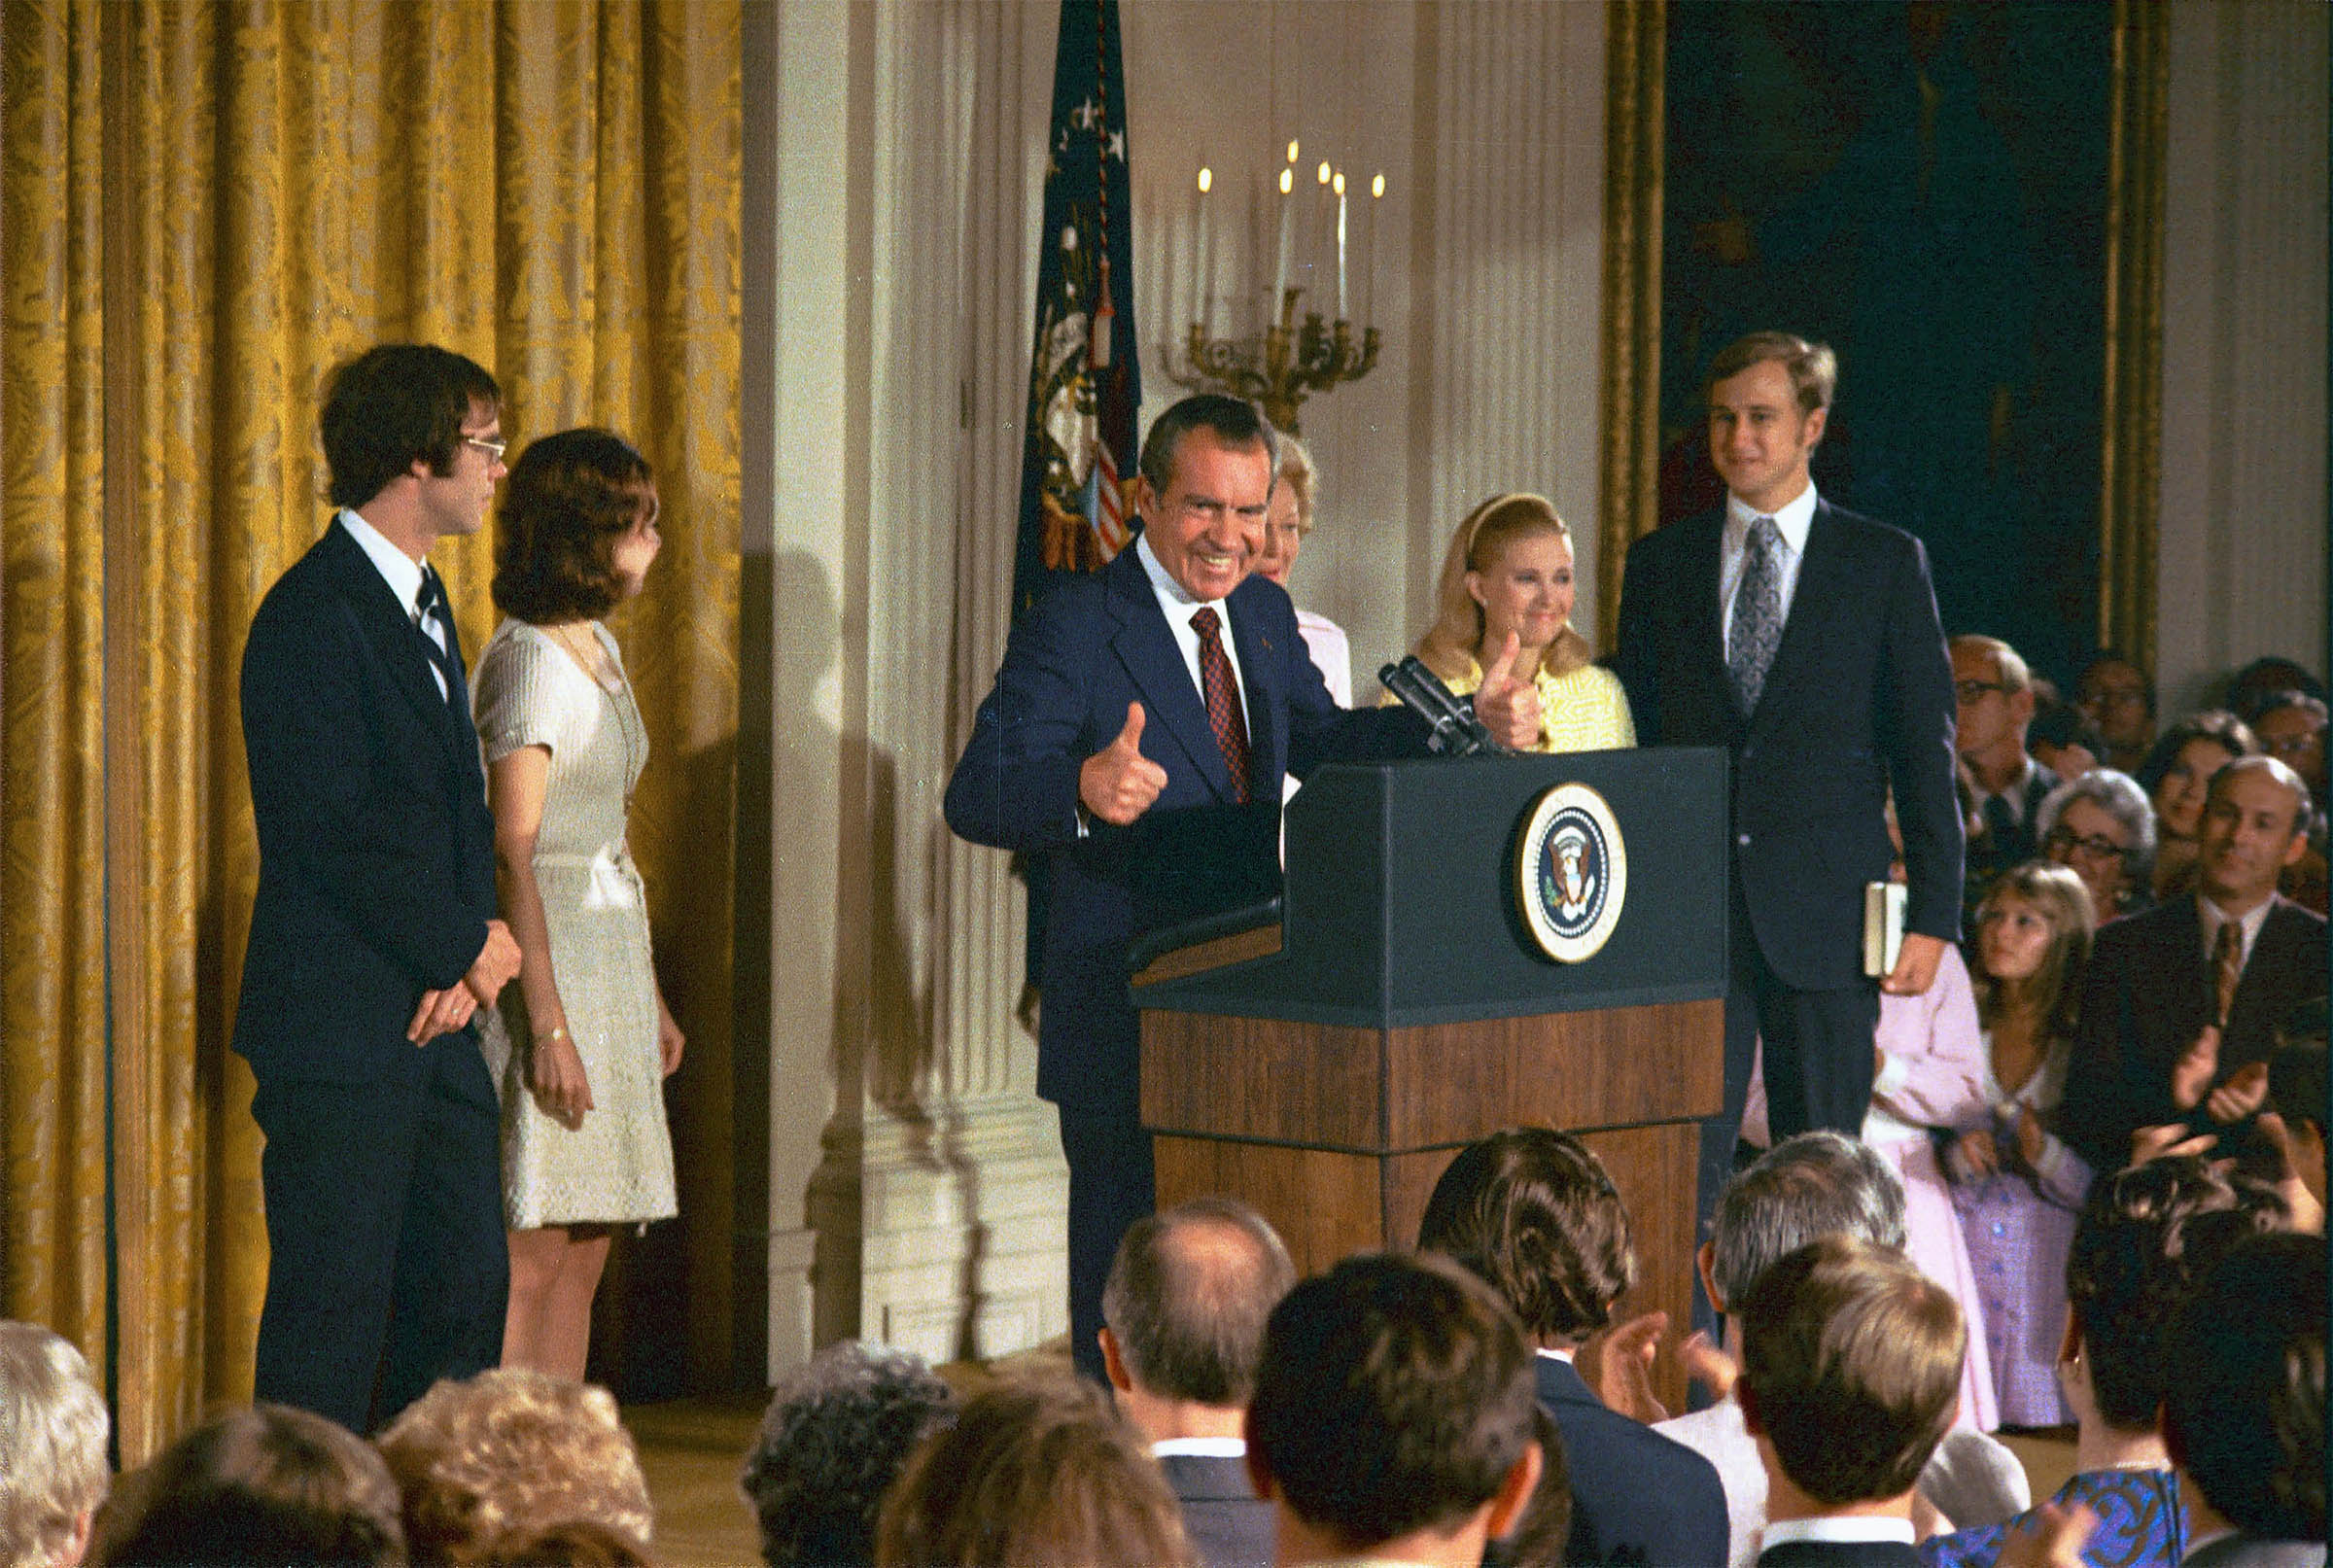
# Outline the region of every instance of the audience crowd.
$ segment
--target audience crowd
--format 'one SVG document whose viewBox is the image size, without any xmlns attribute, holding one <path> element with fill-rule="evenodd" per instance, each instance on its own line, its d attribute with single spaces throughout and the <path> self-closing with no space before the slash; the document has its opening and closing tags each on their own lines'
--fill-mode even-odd
<svg viewBox="0 0 2333 1568">
<path fill-rule="evenodd" d="M 2161 723 L 2145 670 L 2109 650 L 2083 669 L 2069 702 L 1996 638 L 1952 641 L 1968 870 L 1967 939 L 1932 997 L 1890 998 L 1864 1137 L 1808 1132 L 1744 1155 L 1697 1252 L 1699 1281 L 1723 1327 L 1668 1346 L 1665 1318 L 1618 1316 L 1638 1276 L 1627 1203 L 1588 1144 L 1550 1129 L 1505 1130 L 1459 1152 L 1431 1195 L 1412 1252 L 1356 1256 L 1304 1280 L 1270 1223 L 1239 1202 L 1208 1198 L 1142 1219 L 1126 1233 L 1108 1275 L 1098 1339 L 1107 1390 L 1065 1374 L 1003 1376 L 967 1395 L 905 1350 L 837 1343 L 777 1387 L 741 1476 L 768 1564 L 1238 1564 L 1338 1562 L 1721 1565 L 2324 1563 L 2324 1219 L 2326 702 L 2314 677 L 2275 660 L 2241 671 L 2220 706 Z M 215 1415 L 134 1473 L 112 1475 L 106 1400 L 78 1350 L 40 1326 L 0 1321 L 0 1564 L 628 1564 L 653 1561 L 652 1512 L 637 1450 L 605 1390 L 512 1368 L 438 1384 L 369 1442 L 313 1413 L 262 1404 Z M 1990 1429 L 2070 1432 L 2075 1474 L 2037 1507 L 2022 1464 Z M 1694 1390 L 1695 1408 L 1672 1414 L 1652 1392 L 1665 1355 Z"/>
</svg>

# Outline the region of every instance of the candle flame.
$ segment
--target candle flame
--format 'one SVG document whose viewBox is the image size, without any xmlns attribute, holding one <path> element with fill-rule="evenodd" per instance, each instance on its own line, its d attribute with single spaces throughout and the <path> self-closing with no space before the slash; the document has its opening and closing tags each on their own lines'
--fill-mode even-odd
<svg viewBox="0 0 2333 1568">
<path fill-rule="evenodd" d="M 1317 182 L 1323 186 L 1330 185 L 1333 176 L 1331 165 L 1324 159 L 1318 166 L 1317 173 Z"/>
<path fill-rule="evenodd" d="M 1346 183 L 1344 174 L 1341 171 L 1333 175 L 1332 188 L 1336 194 L 1341 196 L 1345 194 Z"/>
<path fill-rule="evenodd" d="M 1212 172 L 1210 167 L 1202 166 L 1198 173 L 1197 183 L 1199 192 L 1203 195 L 1211 190 Z"/>
<path fill-rule="evenodd" d="M 1288 144 L 1287 151 L 1287 162 L 1293 165 L 1298 161 L 1300 151 L 1300 142 L 1293 138 Z"/>
<path fill-rule="evenodd" d="M 1283 168 L 1280 172 L 1278 184 L 1280 192 L 1284 195 L 1291 194 L 1293 188 L 1293 173 L 1291 169 Z"/>
</svg>

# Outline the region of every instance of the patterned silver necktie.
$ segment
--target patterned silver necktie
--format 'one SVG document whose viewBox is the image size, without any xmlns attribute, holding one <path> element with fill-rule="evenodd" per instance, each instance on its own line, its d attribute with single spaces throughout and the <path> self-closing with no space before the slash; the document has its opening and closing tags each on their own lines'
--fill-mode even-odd
<svg viewBox="0 0 2333 1568">
<path fill-rule="evenodd" d="M 1755 712 L 1782 634 L 1780 534 L 1772 516 L 1758 516 L 1751 524 L 1743 570 L 1733 603 L 1727 642 L 1727 668 L 1745 714 Z"/>
</svg>

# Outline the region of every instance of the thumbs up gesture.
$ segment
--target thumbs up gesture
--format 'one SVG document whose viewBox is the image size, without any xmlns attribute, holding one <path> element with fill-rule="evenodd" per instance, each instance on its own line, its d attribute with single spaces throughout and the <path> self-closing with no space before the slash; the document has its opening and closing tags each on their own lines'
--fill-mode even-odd
<svg viewBox="0 0 2333 1568">
<path fill-rule="evenodd" d="M 1092 817 L 1118 826 L 1130 825 L 1154 804 L 1168 780 L 1165 769 L 1142 754 L 1139 748 L 1145 722 L 1144 709 L 1138 702 L 1129 704 L 1125 726 L 1108 747 L 1087 758 L 1080 766 L 1078 798 Z"/>
<path fill-rule="evenodd" d="M 1536 683 L 1528 674 L 1517 676 L 1513 668 L 1518 656 L 1519 643 L 1515 634 L 1510 631 L 1499 655 L 1486 670 L 1473 701 L 1476 714 L 1499 742 L 1516 750 L 1528 750 L 1537 746 L 1542 728 Z"/>
</svg>

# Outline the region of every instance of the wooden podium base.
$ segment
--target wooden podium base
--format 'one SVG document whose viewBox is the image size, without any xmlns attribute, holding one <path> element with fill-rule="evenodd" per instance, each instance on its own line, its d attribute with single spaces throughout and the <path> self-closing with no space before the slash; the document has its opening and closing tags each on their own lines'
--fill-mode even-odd
<svg viewBox="0 0 2333 1568">
<path fill-rule="evenodd" d="M 1143 1019 L 1143 1116 L 1153 1134 L 1160 1206 L 1209 1194 L 1235 1195 L 1260 1210 L 1284 1237 L 1301 1275 L 1316 1273 L 1355 1251 L 1410 1248 L 1434 1184 L 1462 1147 L 1500 1127 L 1540 1124 L 1574 1132 L 1604 1162 L 1629 1212 L 1639 1283 L 1616 1308 L 1616 1320 L 1655 1308 L 1669 1312 L 1675 1338 L 1689 1330 L 1699 1120 L 1720 1110 L 1723 1089 L 1723 999 L 1379 1030 L 1189 1013 L 1146 1012 Z M 1685 1389 L 1672 1358 L 1661 1359 L 1654 1389 L 1681 1411 Z"/>
</svg>

